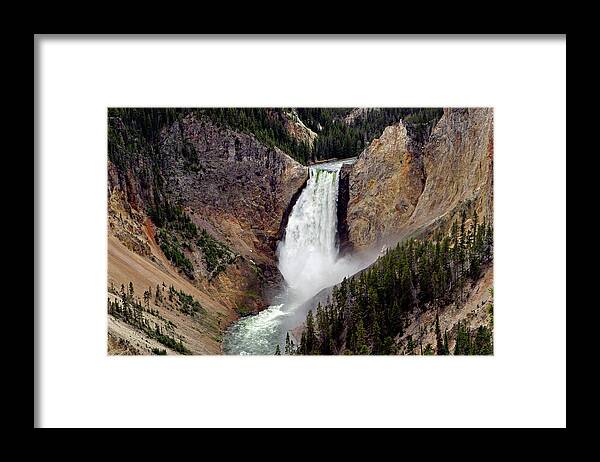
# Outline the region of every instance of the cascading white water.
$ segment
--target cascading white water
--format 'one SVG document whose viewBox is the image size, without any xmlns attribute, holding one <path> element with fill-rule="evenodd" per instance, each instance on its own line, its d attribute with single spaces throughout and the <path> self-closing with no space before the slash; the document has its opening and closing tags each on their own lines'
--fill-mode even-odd
<svg viewBox="0 0 600 462">
<path fill-rule="evenodd" d="M 337 203 L 339 180 L 339 170 L 344 163 L 350 163 L 354 160 L 347 160 L 311 166 L 306 186 L 293 208 L 286 227 L 284 239 L 278 244 L 279 269 L 288 285 L 287 290 L 278 297 L 280 303 L 273 305 L 256 315 L 243 318 L 234 324 L 225 335 L 223 349 L 226 354 L 273 354 L 277 345 L 281 346 L 289 329 L 296 327 L 306 313 L 297 313 L 298 308 L 321 290 L 336 284 L 344 278 L 358 271 L 364 264 L 351 258 L 338 258 L 337 235 Z"/>
<path fill-rule="evenodd" d="M 308 298 L 319 290 L 328 286 L 332 275 L 331 269 L 337 260 L 338 250 L 336 244 L 337 214 L 337 200 L 339 177 L 339 168 L 328 169 L 321 166 L 311 168 L 308 181 L 305 189 L 295 205 L 289 218 L 284 238 L 278 245 L 279 268 L 289 287 L 295 294 L 297 298 Z"/>
</svg>

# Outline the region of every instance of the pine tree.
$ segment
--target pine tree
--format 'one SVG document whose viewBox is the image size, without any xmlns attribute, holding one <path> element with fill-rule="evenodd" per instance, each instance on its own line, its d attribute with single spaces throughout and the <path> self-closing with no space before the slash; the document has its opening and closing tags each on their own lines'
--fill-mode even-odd
<svg viewBox="0 0 600 462">
<path fill-rule="evenodd" d="M 446 328 L 444 335 L 443 350 L 443 355 L 449 355 L 449 350 L 448 333 Z"/>
<path fill-rule="evenodd" d="M 366 341 L 366 335 L 362 319 L 360 319 L 356 330 L 355 351 L 357 354 L 362 355 L 369 354 L 369 350 Z"/>
<path fill-rule="evenodd" d="M 373 345 L 373 354 L 381 354 L 381 332 L 378 320 L 376 316 L 372 329 Z"/>
<path fill-rule="evenodd" d="M 149 302 L 151 295 L 151 288 L 147 289 L 149 290 L 144 291 L 143 298 L 144 296 L 144 304 L 145 304 L 147 309 L 149 309 Z"/>
<path fill-rule="evenodd" d="M 472 350 L 472 354 L 481 355 L 489 355 L 493 354 L 492 335 L 492 331 L 488 328 L 484 326 L 479 326 L 476 331 L 475 338 L 473 342 Z"/>
<path fill-rule="evenodd" d="M 281 355 L 280 347 L 279 344 L 277 344 L 275 352 L 275 355 Z"/>
<path fill-rule="evenodd" d="M 308 312 L 306 324 L 306 350 L 310 355 L 314 352 L 316 345 L 316 338 L 314 322 L 313 315 L 312 316 L 312 310 Z"/>
<path fill-rule="evenodd" d="M 439 324 L 439 317 L 437 313 L 436 314 L 435 324 L 436 344 L 436 353 L 439 355 L 444 355 L 446 354 Z"/>
<path fill-rule="evenodd" d="M 299 348 L 299 353 L 303 355 L 305 355 L 309 354 L 309 351 L 307 349 L 306 335 L 306 331 L 303 331 L 301 336 Z"/>
<path fill-rule="evenodd" d="M 413 340 L 412 335 L 409 335 L 407 339 L 408 341 L 406 350 L 408 354 L 413 354 L 413 351 L 416 345 L 415 344 Z"/>
<path fill-rule="evenodd" d="M 390 336 L 386 336 L 383 342 L 382 350 L 382 354 L 386 355 L 390 355 L 395 354 L 394 347 L 394 343 L 391 337 Z"/>
<path fill-rule="evenodd" d="M 471 339 L 469 330 L 466 324 L 459 321 L 458 324 L 456 343 L 454 351 L 454 355 L 468 355 L 472 353 Z"/>
<path fill-rule="evenodd" d="M 287 355 L 291 354 L 291 349 L 289 333 L 290 332 L 286 333 L 285 346 L 284 353 Z"/>
</svg>

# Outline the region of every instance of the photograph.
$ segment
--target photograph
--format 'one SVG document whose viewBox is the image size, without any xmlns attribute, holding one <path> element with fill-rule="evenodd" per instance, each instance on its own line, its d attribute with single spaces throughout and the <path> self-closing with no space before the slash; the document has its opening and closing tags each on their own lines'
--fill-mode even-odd
<svg viewBox="0 0 600 462">
<path fill-rule="evenodd" d="M 321 34 L 34 34 L 34 428 L 215 429 L 566 429 L 566 34 Z"/>
<path fill-rule="evenodd" d="M 493 265 L 494 208 L 493 204 L 494 110 L 488 107 L 225 107 L 198 108 L 154 107 L 107 107 L 107 269 L 107 354 L 117 355 L 494 355 Z"/>
</svg>

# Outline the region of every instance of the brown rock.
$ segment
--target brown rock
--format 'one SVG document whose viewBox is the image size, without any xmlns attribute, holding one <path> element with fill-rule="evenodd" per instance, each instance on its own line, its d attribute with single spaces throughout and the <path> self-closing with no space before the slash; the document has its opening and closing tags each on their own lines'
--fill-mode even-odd
<svg viewBox="0 0 600 462">
<path fill-rule="evenodd" d="M 349 201 L 347 209 L 348 239 L 355 249 L 371 246 L 382 241 L 390 234 L 396 232 L 410 217 L 422 192 L 425 179 L 420 155 L 415 150 L 408 147 L 409 142 L 406 127 L 400 122 L 385 129 L 381 137 L 373 141 L 351 168 L 350 177 Z"/>
<path fill-rule="evenodd" d="M 350 191 L 347 209 L 348 245 L 358 249 L 381 246 L 405 238 L 429 233 L 438 228 L 450 225 L 462 209 L 469 208 L 488 220 L 492 220 L 493 180 L 493 110 L 489 108 L 445 109 L 444 114 L 426 140 L 417 140 L 407 131 L 402 122 L 386 128 L 382 136 L 374 141 L 360 156 L 350 173 Z"/>
<path fill-rule="evenodd" d="M 484 218 L 488 221 L 493 221 L 493 108 L 470 108 L 468 109 L 445 109 L 444 114 L 433 131 L 423 150 L 423 157 L 426 179 L 424 190 L 412 215 L 405 226 L 404 233 L 426 232 L 439 226 L 449 226 L 463 208 L 469 208 L 477 212 L 480 220 Z"/>
<path fill-rule="evenodd" d="M 165 164 L 163 171 L 169 196 L 179 199 L 191 212 L 192 218 L 202 227 L 209 226 L 218 238 L 225 241 L 237 252 L 275 265 L 274 252 L 280 225 L 289 202 L 306 180 L 308 173 L 307 169 L 277 148 L 270 148 L 257 141 L 253 136 L 218 127 L 206 120 L 200 120 L 188 115 L 181 123 L 174 124 L 165 134 L 161 146 Z M 181 155 L 185 148 L 189 151 L 187 156 Z"/>
</svg>

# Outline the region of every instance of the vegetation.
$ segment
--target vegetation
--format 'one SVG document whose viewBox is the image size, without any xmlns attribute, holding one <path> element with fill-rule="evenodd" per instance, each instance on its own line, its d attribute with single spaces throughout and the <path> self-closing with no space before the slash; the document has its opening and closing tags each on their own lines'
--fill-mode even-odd
<svg viewBox="0 0 600 462">
<path fill-rule="evenodd" d="M 232 263 L 236 256 L 227 246 L 214 238 L 204 228 L 200 231 L 180 204 L 174 205 L 168 201 L 164 200 L 151 207 L 148 212 L 152 220 L 159 229 L 157 235 L 157 241 L 166 257 L 190 279 L 194 279 L 194 265 L 185 254 L 184 250 L 191 252 L 195 251 L 194 244 L 201 250 L 206 267 L 209 274 L 209 279 L 216 277 L 228 264 Z"/>
<path fill-rule="evenodd" d="M 163 326 L 157 322 L 149 320 L 144 314 L 145 311 L 160 319 L 160 317 L 157 310 L 150 310 L 148 301 L 145 308 L 140 299 L 135 297 L 134 284 L 130 282 L 127 290 L 122 286 L 117 298 L 112 300 L 108 297 L 108 313 L 116 318 L 120 319 L 130 325 L 169 348 L 182 354 L 191 354 L 190 350 L 186 347 L 180 339 L 175 339 L 172 334 L 173 328 L 173 324 L 168 322 Z"/>
<path fill-rule="evenodd" d="M 235 309 L 238 314 L 243 317 L 246 316 L 250 315 L 252 313 L 252 309 L 248 307 L 245 305 L 237 305 Z"/>
<path fill-rule="evenodd" d="M 207 314 L 207 312 L 201 305 L 201 304 L 190 295 L 186 294 L 182 291 L 177 292 L 178 297 L 178 301 L 180 306 L 180 310 L 186 314 L 192 314 L 196 313 Z"/>
<path fill-rule="evenodd" d="M 458 322 L 458 331 L 456 337 L 456 342 L 453 355 L 489 355 L 493 354 L 492 337 L 493 335 L 491 329 L 486 326 L 479 326 L 473 333 L 464 323 Z"/>
<path fill-rule="evenodd" d="M 385 128 L 403 119 L 404 123 L 410 125 L 419 130 L 429 130 L 443 113 L 442 109 L 436 108 L 385 108 L 369 109 L 350 123 L 344 122 L 344 117 L 350 112 L 350 108 L 299 108 L 298 112 L 302 120 L 314 131 L 318 133 L 312 154 L 312 160 L 319 160 L 337 157 L 342 158 L 356 156 L 365 149 L 372 140 L 380 136 Z"/>
<path fill-rule="evenodd" d="M 290 338 L 289 333 L 287 333 L 286 336 L 285 344 L 285 348 L 284 351 L 286 355 L 292 354 L 295 349 L 295 347 L 294 343 Z"/>
<path fill-rule="evenodd" d="M 347 123 L 343 120 L 350 112 L 351 108 L 298 108 L 297 111 L 302 121 L 319 135 L 312 150 L 308 144 L 297 140 L 287 131 L 282 108 L 201 108 L 197 109 L 175 108 L 110 108 L 108 113 L 109 119 L 109 159 L 119 168 L 123 169 L 135 162 L 139 155 L 146 155 L 160 162 L 160 154 L 158 144 L 162 128 L 182 119 L 187 114 L 207 117 L 215 124 L 241 132 L 251 134 L 267 146 L 279 148 L 304 165 L 312 161 L 336 157 L 342 158 L 356 156 L 375 138 L 381 135 L 385 127 L 403 119 L 405 123 L 421 130 L 429 130 L 441 116 L 442 110 L 438 108 L 385 108 L 369 109 L 351 123 Z M 193 145 L 184 141 L 181 151 L 186 167 L 193 171 L 202 171 Z"/>
<path fill-rule="evenodd" d="M 477 222 L 476 213 L 472 219 L 472 226 L 466 227 L 466 212 L 454 223 L 449 234 L 444 236 L 438 231 L 431 240 L 410 239 L 390 250 L 368 269 L 334 287 L 331 299 L 324 305 L 318 304 L 315 312 L 309 311 L 300 343 L 291 353 L 306 354 L 394 354 L 397 348 L 394 339 L 403 335 L 403 325 L 409 313 L 415 310 L 436 309 L 462 300 L 467 282 L 478 280 L 483 264 L 492 261 L 493 237 L 491 224 Z M 455 354 L 492 354 L 492 329 L 482 327 L 471 333 L 464 325 L 459 325 Z M 447 332 L 442 335 L 436 315 L 436 355 L 449 354 Z M 411 354 L 419 347 L 420 352 L 429 354 L 434 349 L 417 345 L 411 335 L 407 337 L 406 353 Z"/>
<path fill-rule="evenodd" d="M 143 186 L 151 186 L 147 190 L 153 190 L 156 196 L 160 196 L 163 191 L 161 168 L 161 153 L 159 148 L 160 134 L 163 127 L 167 126 L 180 119 L 184 114 L 186 110 L 174 108 L 108 108 L 108 158 L 121 173 L 134 168 Z"/>
<path fill-rule="evenodd" d="M 191 219 L 186 213 L 181 205 L 174 205 L 166 200 L 159 203 L 149 209 L 148 213 L 154 224 L 158 227 L 163 227 L 179 233 L 184 237 L 190 239 L 194 238 L 199 234 L 196 226 Z"/>
<path fill-rule="evenodd" d="M 157 240 L 161 249 L 165 255 L 175 266 L 183 271 L 185 275 L 194 280 L 194 267 L 192 263 L 185 255 L 182 248 L 182 243 L 177 238 L 175 234 L 165 229 L 161 229 L 157 234 Z"/>
<path fill-rule="evenodd" d="M 489 293 L 491 297 L 492 301 L 489 302 L 487 306 L 488 314 L 490 317 L 490 324 L 493 330 L 494 321 L 493 302 L 493 295 L 494 295 L 493 291 L 493 287 L 489 289 Z"/>
<path fill-rule="evenodd" d="M 226 265 L 231 263 L 235 258 L 235 253 L 231 251 L 228 247 L 211 236 L 207 231 L 203 229 L 197 242 L 197 246 L 202 250 L 204 260 L 206 267 L 210 274 L 211 279 L 224 270 Z"/>
<path fill-rule="evenodd" d="M 270 147 L 278 147 L 302 164 L 306 165 L 309 159 L 310 151 L 308 144 L 296 140 L 286 129 L 283 118 L 279 116 L 281 109 L 261 108 L 205 108 L 194 110 L 194 113 L 205 115 L 218 125 L 229 127 L 237 131 L 254 135 L 260 141 Z"/>
<path fill-rule="evenodd" d="M 353 123 L 347 124 L 343 119 L 352 110 L 348 108 L 298 108 L 297 111 L 301 120 L 318 135 L 312 150 L 306 143 L 297 141 L 287 130 L 281 113 L 286 109 L 268 108 L 212 108 L 193 111 L 208 116 L 213 122 L 243 132 L 253 134 L 258 140 L 271 147 L 277 146 L 304 165 L 311 161 L 326 159 L 335 157 L 343 158 L 356 156 L 375 138 L 381 135 L 384 128 L 406 117 L 405 122 L 423 128 L 430 126 L 441 117 L 442 110 L 437 108 L 385 108 L 368 110 L 363 116 L 357 118 Z"/>
<path fill-rule="evenodd" d="M 449 353 L 448 341 L 447 330 L 444 334 L 444 337 L 442 338 L 441 332 L 439 324 L 439 317 L 436 312 L 435 328 L 436 338 L 436 350 L 438 355 L 448 355 Z"/>
</svg>

